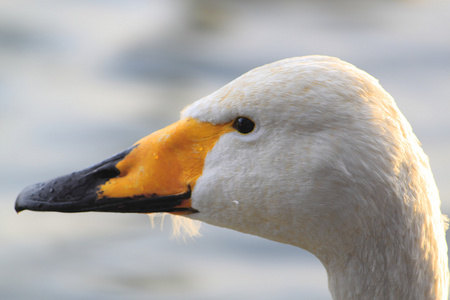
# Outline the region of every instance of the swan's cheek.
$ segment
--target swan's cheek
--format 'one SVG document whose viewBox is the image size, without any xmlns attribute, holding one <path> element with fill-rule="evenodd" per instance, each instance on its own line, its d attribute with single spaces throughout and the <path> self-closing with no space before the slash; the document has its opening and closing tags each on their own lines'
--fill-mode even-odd
<svg viewBox="0 0 450 300">
<path fill-rule="evenodd" d="M 197 179 L 195 187 L 192 192 L 192 207 L 199 211 L 195 216 L 189 216 L 214 225 L 229 227 L 222 224 L 227 219 L 232 219 L 229 215 L 238 213 L 242 207 L 243 203 L 236 202 L 236 193 L 239 188 L 238 184 L 240 176 L 239 172 L 244 166 L 239 162 L 239 158 L 235 156 L 237 151 L 233 142 L 227 135 L 223 135 L 218 141 L 211 151 L 206 156 L 202 175 Z"/>
<path fill-rule="evenodd" d="M 255 154 L 255 144 L 248 145 L 232 132 L 221 137 L 214 147 L 206 157 L 202 174 L 198 179 L 192 193 L 192 207 L 200 212 L 189 216 L 214 225 L 239 230 L 244 222 L 252 222 L 257 220 L 260 224 L 263 218 L 267 218 L 269 213 L 269 202 L 270 176 L 264 171 L 266 167 L 260 164 L 260 157 Z"/>
</svg>

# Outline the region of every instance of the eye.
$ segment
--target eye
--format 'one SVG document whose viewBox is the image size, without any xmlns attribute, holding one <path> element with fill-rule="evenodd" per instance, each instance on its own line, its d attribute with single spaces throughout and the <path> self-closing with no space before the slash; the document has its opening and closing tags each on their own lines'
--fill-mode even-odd
<svg viewBox="0 0 450 300">
<path fill-rule="evenodd" d="M 232 125 L 234 129 L 243 134 L 247 134 L 253 131 L 255 124 L 253 121 L 248 118 L 244 117 L 237 117 Z"/>
</svg>

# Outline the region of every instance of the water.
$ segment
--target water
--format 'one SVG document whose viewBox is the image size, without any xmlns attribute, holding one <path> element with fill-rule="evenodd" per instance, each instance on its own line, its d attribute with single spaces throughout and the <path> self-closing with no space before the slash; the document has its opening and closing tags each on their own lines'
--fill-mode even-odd
<svg viewBox="0 0 450 300">
<path fill-rule="evenodd" d="M 450 39 L 448 35 L 450 4 L 446 1 L 283 1 L 266 2 L 244 1 L 64 1 L 48 0 L 44 1 L 12 1 L 0 3 L 0 171 L 0 299 L 209 299 L 329 299 L 325 270 L 313 256 L 296 248 L 227 230 L 204 225 L 201 238 L 180 243 L 170 239 L 170 224 L 166 230 L 152 229 L 147 216 L 92 213 L 67 215 L 63 214 L 24 212 L 17 216 L 13 209 L 15 198 L 23 187 L 89 166 L 126 148 L 142 137 L 176 120 L 181 109 L 195 100 L 208 94 L 251 68 L 286 57 L 314 54 L 337 55 L 374 75 L 393 96 L 413 127 L 430 159 L 441 195 L 443 212 L 450 213 L 450 161 L 448 157 L 450 150 L 450 100 Z"/>
</svg>

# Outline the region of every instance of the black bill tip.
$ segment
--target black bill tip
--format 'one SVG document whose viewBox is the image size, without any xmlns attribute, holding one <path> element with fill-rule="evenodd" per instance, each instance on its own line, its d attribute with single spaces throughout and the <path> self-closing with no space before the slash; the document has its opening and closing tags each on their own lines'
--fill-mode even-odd
<svg viewBox="0 0 450 300">
<path fill-rule="evenodd" d="M 88 211 L 96 201 L 98 188 L 110 179 L 120 175 L 120 171 L 115 167 L 117 163 L 123 159 L 132 149 L 132 147 L 100 163 L 86 169 L 53 179 L 49 181 L 32 185 L 24 189 L 19 195 L 16 200 L 15 209 L 18 212 L 25 210 L 44 211 L 75 212 Z"/>
<path fill-rule="evenodd" d="M 194 213 L 198 211 L 185 204 L 190 204 L 191 190 L 188 185 L 186 192 L 174 195 L 158 195 L 154 194 L 146 195 L 131 195 L 119 198 L 99 197 L 98 192 L 101 186 L 111 179 L 120 176 L 120 172 L 116 167 L 117 163 L 122 160 L 131 152 L 131 148 L 98 164 L 84 170 L 66 175 L 46 182 L 33 185 L 26 188 L 21 192 L 17 198 L 15 205 L 16 212 L 20 212 L 24 210 L 41 211 L 52 211 L 69 213 L 94 211 L 101 212 L 142 213 L 162 212 L 185 213 Z"/>
<path fill-rule="evenodd" d="M 42 189 L 44 184 L 40 183 L 30 186 L 29 186 L 22 191 L 18 196 L 15 203 L 15 209 L 17 213 L 27 209 L 34 210 L 39 210 L 39 207 L 42 206 L 42 203 L 33 201 L 29 201 L 35 197 L 35 195 L 40 196 L 39 191 L 41 189 Z"/>
</svg>

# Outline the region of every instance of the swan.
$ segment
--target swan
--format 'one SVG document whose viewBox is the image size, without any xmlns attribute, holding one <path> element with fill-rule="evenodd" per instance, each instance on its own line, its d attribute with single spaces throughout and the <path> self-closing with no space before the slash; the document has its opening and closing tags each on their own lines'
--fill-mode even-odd
<svg viewBox="0 0 450 300">
<path fill-rule="evenodd" d="M 259 236 L 278 242 L 290 244 L 309 251 L 319 259 L 327 271 L 329 288 L 333 299 L 447 299 L 449 274 L 445 234 L 447 219 L 441 214 L 439 196 L 427 158 L 409 124 L 397 107 L 393 99 L 374 78 L 349 63 L 328 56 L 307 56 L 281 60 L 252 70 L 184 109 L 179 121 L 142 139 L 128 149 L 98 164 L 84 170 L 25 188 L 16 199 L 16 212 L 24 210 L 74 212 L 96 211 L 140 213 L 164 212 Z"/>
</svg>

